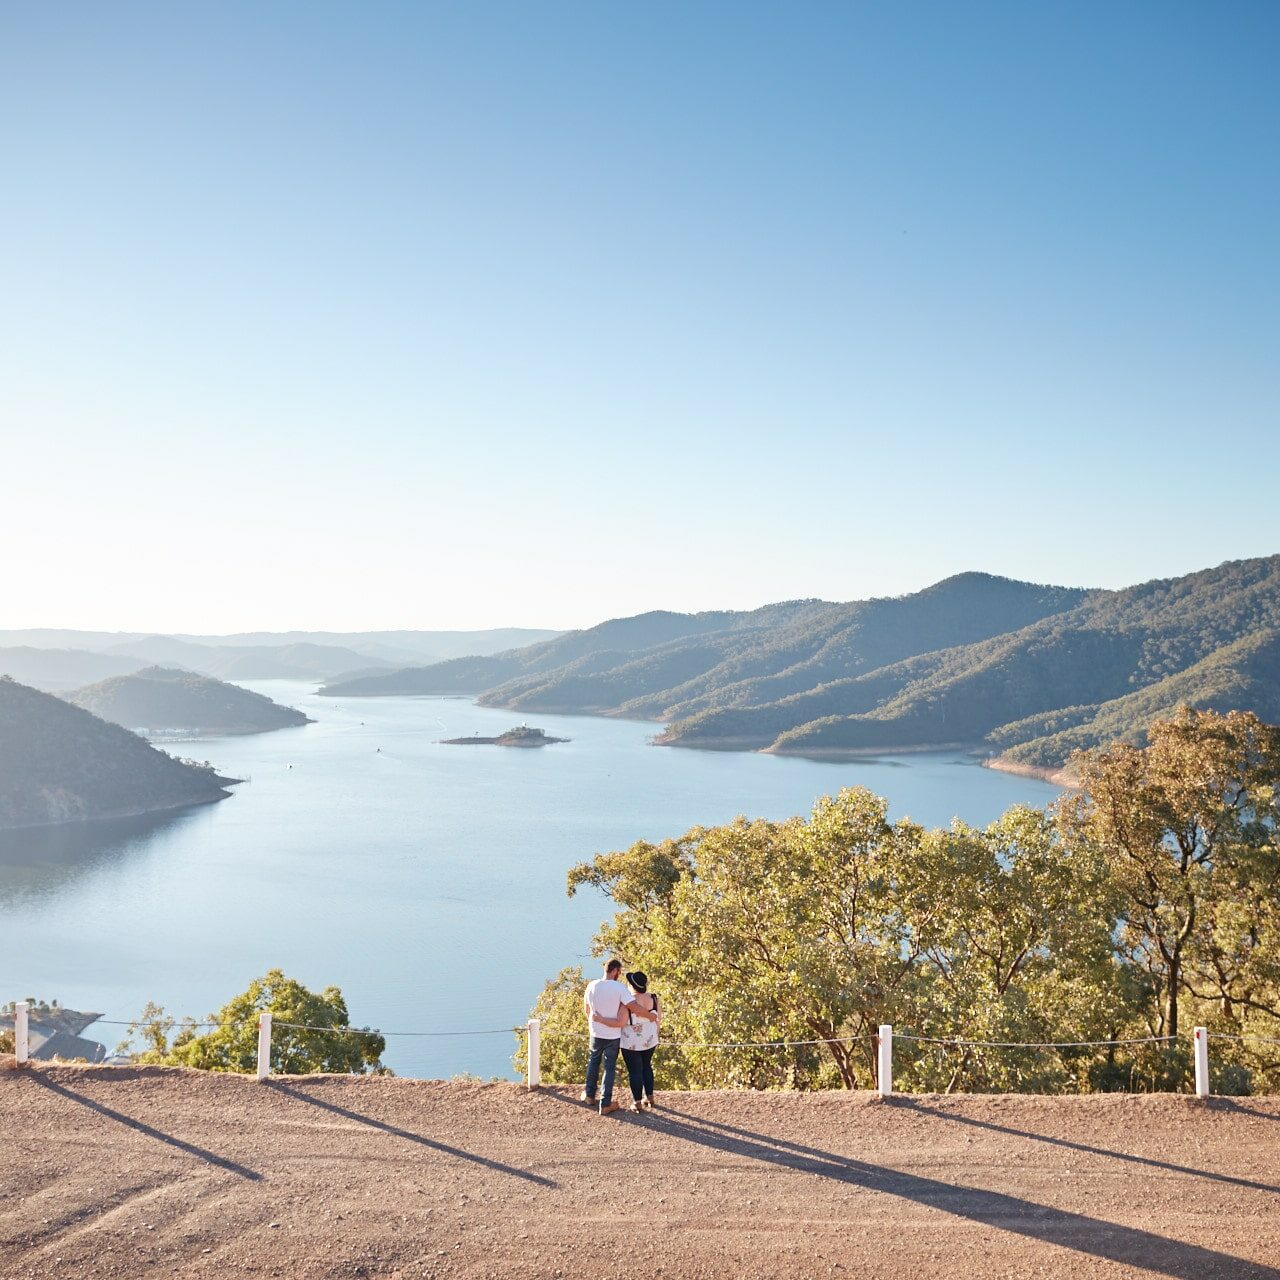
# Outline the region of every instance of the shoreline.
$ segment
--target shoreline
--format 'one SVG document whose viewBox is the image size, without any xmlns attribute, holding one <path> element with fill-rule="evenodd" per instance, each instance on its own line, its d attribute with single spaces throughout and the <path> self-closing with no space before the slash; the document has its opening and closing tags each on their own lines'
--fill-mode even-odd
<svg viewBox="0 0 1280 1280">
<path fill-rule="evenodd" d="M 877 747 L 844 748 L 838 747 L 817 747 L 804 750 L 793 750 L 771 746 L 761 750 L 760 754 L 771 754 L 776 756 L 820 760 L 856 760 L 889 756 L 958 753 L 976 756 L 980 745 L 972 742 L 951 742 L 901 746 L 885 745 Z"/>
<path fill-rule="evenodd" d="M 73 826 L 81 826 L 100 821 L 108 821 L 161 814 L 204 805 L 215 804 L 232 797 L 234 793 L 224 788 L 242 783 L 244 779 L 220 778 L 223 785 L 218 794 L 164 805 L 129 808 L 79 817 L 40 822 L 0 825 L 0 834 L 17 831 L 45 830 Z"/>
<path fill-rule="evenodd" d="M 303 720 L 284 724 L 256 727 L 228 727 L 142 728 L 123 727 L 130 728 L 152 745 L 174 744 L 184 742 L 195 742 L 224 737 L 245 737 L 276 732 L 288 728 L 302 728 L 317 721 L 311 717 L 307 717 Z"/>
<path fill-rule="evenodd" d="M 1079 785 L 1078 779 L 1064 766 L 1054 767 L 1038 766 L 1007 760 L 999 755 L 982 760 L 982 767 L 1015 775 L 1034 778 L 1068 789 L 1078 789 Z"/>
</svg>

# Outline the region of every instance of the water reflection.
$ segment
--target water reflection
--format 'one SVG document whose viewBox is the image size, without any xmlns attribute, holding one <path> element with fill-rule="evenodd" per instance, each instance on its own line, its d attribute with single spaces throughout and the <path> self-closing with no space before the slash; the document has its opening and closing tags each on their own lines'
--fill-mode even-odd
<svg viewBox="0 0 1280 1280">
<path fill-rule="evenodd" d="M 408 1030 L 486 1031 L 522 1022 L 545 978 L 582 959 L 610 904 L 594 892 L 565 897 L 566 870 L 592 854 L 746 814 L 779 819 L 808 811 L 817 797 L 859 783 L 889 797 L 892 815 L 943 826 L 955 815 L 985 824 L 1014 802 L 1044 803 L 1057 792 L 1043 782 L 956 765 L 953 754 L 836 762 L 742 753 L 678 751 L 648 745 L 652 724 L 539 714 L 536 724 L 567 742 L 538 752 L 443 746 L 439 739 L 502 733 L 520 716 L 458 700 L 373 699 L 334 704 L 296 685 L 264 682 L 254 688 L 313 717 L 302 729 L 204 742 L 198 750 L 228 776 L 252 779 L 219 804 L 155 816 L 0 834 L 0 973 L 10 992 L 33 992 L 128 1019 L 152 999 L 176 1015 L 203 1016 L 274 965 L 314 987 L 339 984 L 358 1022 Z M 393 1037 L 387 1063 L 404 1075 L 507 1074 L 511 1037 Z"/>
<path fill-rule="evenodd" d="M 79 878 L 116 867 L 129 859 L 147 856 L 184 828 L 209 819 L 208 805 L 162 813 L 14 830 L 0 830 L 0 908 L 7 908 L 55 894 Z"/>
</svg>

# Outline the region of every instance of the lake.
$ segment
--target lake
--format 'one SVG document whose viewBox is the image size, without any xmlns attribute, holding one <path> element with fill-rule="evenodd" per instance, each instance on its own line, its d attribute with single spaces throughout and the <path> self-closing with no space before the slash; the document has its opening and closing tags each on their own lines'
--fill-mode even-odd
<svg viewBox="0 0 1280 1280">
<path fill-rule="evenodd" d="M 809 810 L 815 798 L 850 785 L 864 785 L 889 799 L 893 816 L 941 826 L 956 816 L 984 825 L 1013 803 L 1045 804 L 1059 792 L 1050 784 L 987 770 L 957 755 L 909 755 L 846 763 L 650 747 L 656 724 L 538 713 L 530 722 L 570 742 L 534 750 L 439 745 L 440 738 L 496 734 L 521 721 L 523 713 L 482 708 L 454 698 L 325 699 L 300 682 L 262 681 L 246 685 L 309 714 L 317 723 L 250 737 L 209 738 L 167 747 L 248 780 L 222 803 L 158 817 L 0 834 L 0 1001 L 34 996 L 128 1021 L 151 999 L 176 1015 L 206 1016 L 272 966 L 314 987 L 341 986 L 354 1023 L 394 1031 L 490 1032 L 524 1022 L 544 980 L 573 963 L 591 967 L 590 938 L 611 904 L 594 890 L 566 899 L 568 867 L 600 852 L 745 814 L 778 819 Z M 384 1061 L 398 1073 L 417 1077 L 510 1076 L 514 1036 L 389 1037 Z M 113 1047 L 121 1029 L 96 1024 L 85 1033 Z"/>
</svg>

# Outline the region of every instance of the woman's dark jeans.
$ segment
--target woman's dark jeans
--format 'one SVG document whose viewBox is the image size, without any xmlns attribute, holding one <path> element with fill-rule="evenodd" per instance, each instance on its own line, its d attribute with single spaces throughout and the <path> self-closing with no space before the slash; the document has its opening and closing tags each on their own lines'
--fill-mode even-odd
<svg viewBox="0 0 1280 1280">
<path fill-rule="evenodd" d="M 654 1076 L 652 1062 L 655 1049 L 635 1050 L 623 1048 L 622 1053 L 626 1064 L 629 1082 L 634 1101 L 639 1102 L 643 1096 L 654 1097 Z"/>
</svg>

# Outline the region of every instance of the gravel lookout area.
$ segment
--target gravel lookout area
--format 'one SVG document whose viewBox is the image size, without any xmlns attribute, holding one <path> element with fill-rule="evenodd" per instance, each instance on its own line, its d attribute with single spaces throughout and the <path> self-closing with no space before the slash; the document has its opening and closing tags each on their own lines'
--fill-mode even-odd
<svg viewBox="0 0 1280 1280">
<path fill-rule="evenodd" d="M 35 1067 L 20 1069 L 0 1058 L 0 1276 L 59 1280 L 63 1277 L 512 1277 L 609 1280 L 637 1277 L 964 1277 L 1280 1277 L 1280 1098 L 1200 1101 L 1182 1096 L 904 1096 L 885 1101 L 863 1093 L 660 1093 L 654 1114 L 599 1117 L 566 1088 L 325 1076 L 255 1080 L 166 1068 Z"/>
</svg>

